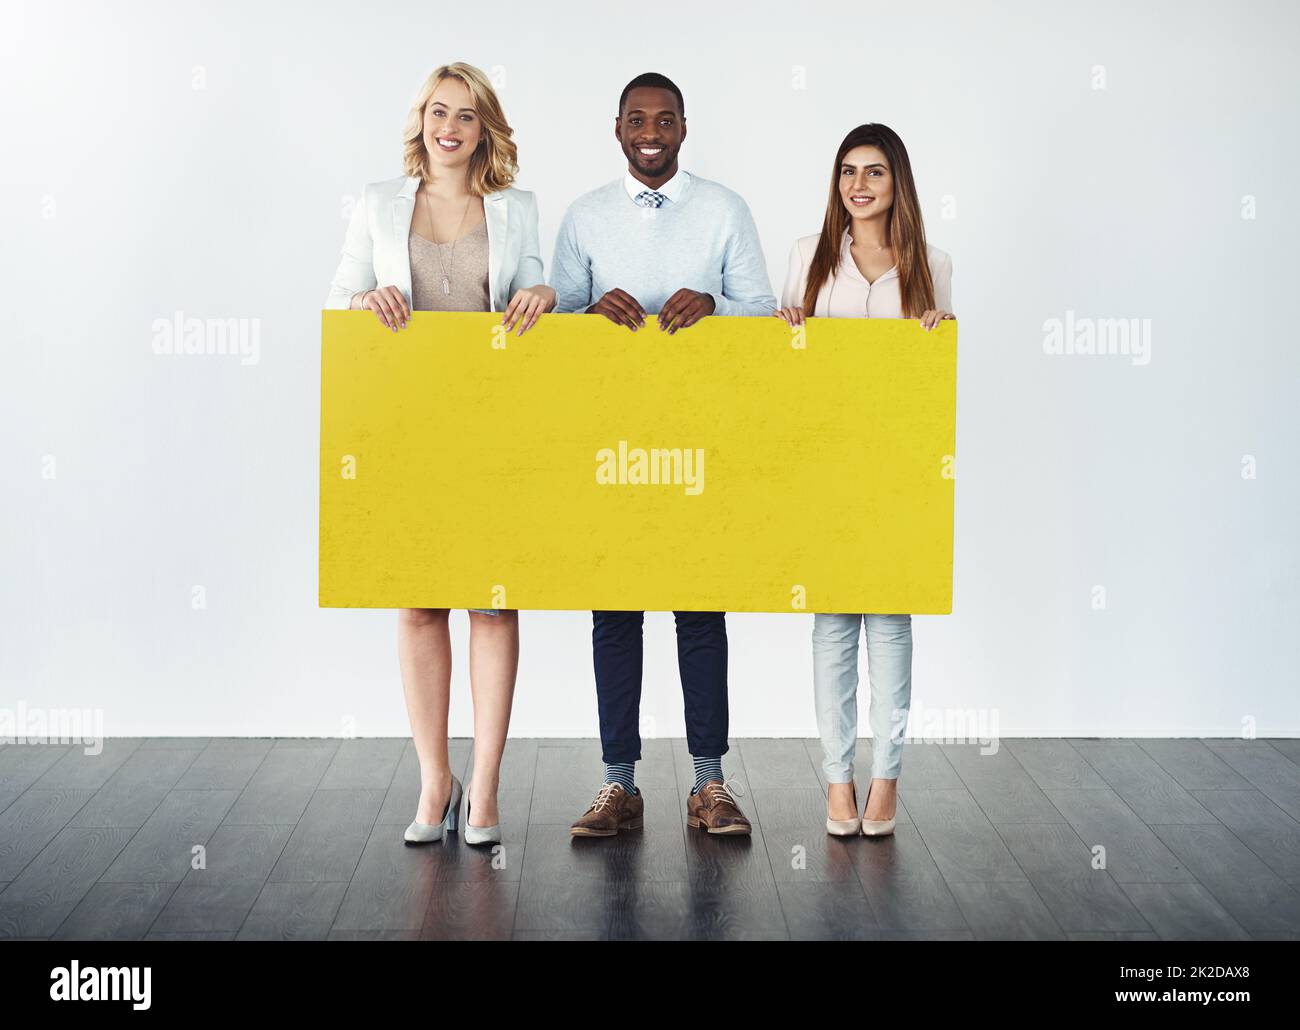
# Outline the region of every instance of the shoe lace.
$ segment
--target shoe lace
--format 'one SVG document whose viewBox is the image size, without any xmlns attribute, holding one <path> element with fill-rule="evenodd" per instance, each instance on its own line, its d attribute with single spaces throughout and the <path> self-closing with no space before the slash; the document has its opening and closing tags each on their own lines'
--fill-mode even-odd
<svg viewBox="0 0 1300 1030">
<path fill-rule="evenodd" d="M 739 808 L 736 796 L 745 797 L 743 786 L 737 781 L 730 781 L 710 786 L 715 804 L 720 801 L 729 803 L 734 807 Z M 735 790 L 735 796 L 732 795 Z"/>
<path fill-rule="evenodd" d="M 603 810 L 612 800 L 615 790 L 620 788 L 620 785 L 615 783 L 604 783 L 598 792 L 592 806 L 593 811 L 599 812 Z"/>
</svg>

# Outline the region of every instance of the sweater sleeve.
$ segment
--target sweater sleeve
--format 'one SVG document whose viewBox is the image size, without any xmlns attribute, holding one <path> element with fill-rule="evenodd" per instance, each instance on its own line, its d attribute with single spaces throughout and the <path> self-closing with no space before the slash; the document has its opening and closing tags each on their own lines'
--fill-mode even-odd
<svg viewBox="0 0 1300 1030">
<path fill-rule="evenodd" d="M 777 307 L 776 298 L 772 293 L 768 271 L 755 224 L 747 204 L 737 197 L 738 212 L 724 252 L 722 296 L 714 295 L 716 315 L 770 315 Z"/>
<path fill-rule="evenodd" d="M 578 242 L 573 209 L 571 205 L 566 212 L 557 233 L 552 264 L 551 283 L 557 294 L 555 312 L 584 312 L 595 300 L 591 297 L 592 279 L 590 264 Z"/>
</svg>

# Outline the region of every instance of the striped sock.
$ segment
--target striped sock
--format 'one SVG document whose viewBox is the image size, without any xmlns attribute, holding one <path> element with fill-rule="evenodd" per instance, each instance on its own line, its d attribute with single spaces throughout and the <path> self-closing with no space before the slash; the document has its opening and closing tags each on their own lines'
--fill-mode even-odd
<svg viewBox="0 0 1300 1030">
<path fill-rule="evenodd" d="M 721 761 L 721 757 L 702 757 L 692 756 L 694 765 L 696 781 L 692 793 L 696 793 L 710 780 L 724 781 Z"/>
<path fill-rule="evenodd" d="M 629 795 L 635 795 L 637 791 L 634 780 L 634 762 L 628 763 L 618 763 L 606 764 L 605 782 L 621 784 Z"/>
</svg>

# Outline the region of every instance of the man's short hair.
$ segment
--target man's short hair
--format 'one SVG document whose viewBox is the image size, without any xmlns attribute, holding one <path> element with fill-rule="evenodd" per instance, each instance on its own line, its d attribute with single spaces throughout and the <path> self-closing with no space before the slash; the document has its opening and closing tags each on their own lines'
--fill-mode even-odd
<svg viewBox="0 0 1300 1030">
<path fill-rule="evenodd" d="M 625 86 L 619 99 L 618 115 L 621 117 L 628 95 L 634 88 L 645 87 L 659 88 L 669 91 L 676 97 L 680 115 L 685 118 L 684 101 L 682 93 L 678 86 L 666 76 L 656 72 L 646 72 L 635 77 Z"/>
</svg>

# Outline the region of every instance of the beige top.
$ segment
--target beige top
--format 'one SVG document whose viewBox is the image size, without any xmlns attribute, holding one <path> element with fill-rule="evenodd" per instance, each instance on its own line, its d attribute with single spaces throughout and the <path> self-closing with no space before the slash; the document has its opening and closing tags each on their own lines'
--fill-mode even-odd
<svg viewBox="0 0 1300 1030">
<path fill-rule="evenodd" d="M 824 317 L 873 317 L 898 319 L 903 317 L 897 266 L 892 267 L 870 284 L 866 281 L 850 253 L 851 237 L 846 231 L 841 242 L 840 260 L 837 269 L 819 291 L 815 310 L 805 315 Z M 791 250 L 787 276 L 781 299 L 781 306 L 802 306 L 809 268 L 820 236 L 816 234 L 798 239 Z M 948 254 L 927 244 L 927 255 L 933 281 L 936 308 L 951 312 L 952 261 Z"/>
<path fill-rule="evenodd" d="M 475 229 L 453 243 L 437 244 L 413 231 L 409 233 L 409 255 L 412 291 L 412 310 L 443 311 L 491 311 L 489 292 L 489 250 L 486 220 Z"/>
</svg>

